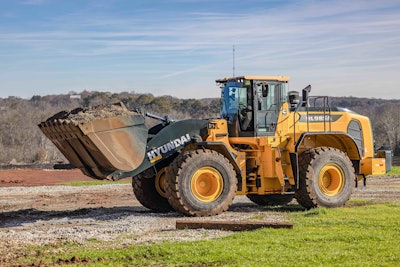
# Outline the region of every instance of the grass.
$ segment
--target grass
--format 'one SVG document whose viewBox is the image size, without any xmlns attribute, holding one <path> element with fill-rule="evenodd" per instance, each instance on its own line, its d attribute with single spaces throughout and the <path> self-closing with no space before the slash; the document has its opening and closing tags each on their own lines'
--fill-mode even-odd
<svg viewBox="0 0 400 267">
<path fill-rule="evenodd" d="M 386 174 L 389 176 L 396 177 L 400 177 L 400 166 L 392 166 L 391 170 Z"/>
<path fill-rule="evenodd" d="M 60 183 L 60 185 L 73 186 L 92 186 L 96 185 L 113 184 L 130 184 L 132 180 L 128 179 L 124 179 L 122 180 L 117 181 L 99 180 L 81 181 L 75 181 Z"/>
<path fill-rule="evenodd" d="M 38 256 L 49 265 L 58 264 L 60 260 L 76 259 L 71 265 L 108 266 L 398 266 L 400 262 L 399 244 L 400 236 L 400 202 L 380 204 L 365 203 L 358 205 L 362 201 L 352 200 L 353 206 L 333 209 L 321 208 L 305 211 L 300 209 L 289 211 L 285 208 L 282 212 L 294 223 L 294 229 L 264 229 L 234 234 L 228 237 L 206 241 L 184 242 L 169 242 L 151 245 L 135 245 L 125 246 L 117 244 L 101 243 L 97 240 L 89 242 L 83 246 L 76 244 L 68 244 L 49 247 L 33 247 L 35 257 L 27 258 L 24 263 L 38 262 Z M 178 231 L 177 235 L 184 234 Z M 279 213 L 279 208 L 274 210 Z"/>
</svg>

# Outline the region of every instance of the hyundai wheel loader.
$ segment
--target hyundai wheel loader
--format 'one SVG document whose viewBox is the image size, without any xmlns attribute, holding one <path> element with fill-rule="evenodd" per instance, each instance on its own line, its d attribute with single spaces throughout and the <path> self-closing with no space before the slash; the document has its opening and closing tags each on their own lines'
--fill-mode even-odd
<svg viewBox="0 0 400 267">
<path fill-rule="evenodd" d="M 374 158 L 373 136 L 369 119 L 347 109 L 330 106 L 327 97 L 310 96 L 311 87 L 307 86 L 302 92 L 288 91 L 289 76 L 240 76 L 215 80 L 221 91 L 221 117 L 216 119 L 192 119 L 176 121 L 137 110 L 129 110 L 121 103 L 60 112 L 39 124 L 40 128 L 73 165 L 92 178 L 115 180 L 132 176 L 133 193 L 142 205 L 154 211 L 163 212 L 174 210 L 189 216 L 213 216 L 226 211 L 236 195 L 245 195 L 253 202 L 260 205 L 285 205 L 294 199 L 306 208 L 343 206 L 349 199 L 353 189 L 361 179 L 365 183 L 367 175 L 385 173 L 385 158 Z M 158 119 L 160 123 L 148 129 L 145 125 L 145 115 Z"/>
</svg>

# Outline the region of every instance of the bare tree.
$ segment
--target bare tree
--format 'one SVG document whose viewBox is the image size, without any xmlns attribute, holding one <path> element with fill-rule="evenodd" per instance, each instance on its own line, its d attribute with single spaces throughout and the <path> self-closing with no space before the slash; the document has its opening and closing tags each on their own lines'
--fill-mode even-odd
<svg viewBox="0 0 400 267">
<path fill-rule="evenodd" d="M 396 104 L 387 104 L 389 105 L 385 105 L 381 112 L 379 116 L 380 118 L 380 123 L 385 134 L 386 135 L 386 139 L 388 143 L 392 150 L 396 150 L 399 144 L 400 130 L 400 106 Z"/>
</svg>

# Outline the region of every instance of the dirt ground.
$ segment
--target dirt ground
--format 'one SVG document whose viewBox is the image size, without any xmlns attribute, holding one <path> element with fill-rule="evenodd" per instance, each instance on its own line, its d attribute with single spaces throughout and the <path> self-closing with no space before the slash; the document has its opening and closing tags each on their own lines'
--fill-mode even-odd
<svg viewBox="0 0 400 267">
<path fill-rule="evenodd" d="M 82 172 L 78 169 L 63 170 L 45 169 L 15 169 L 13 170 L 0 170 L 0 187 L 21 186 L 25 186 L 56 185 L 65 182 L 79 181 L 94 180 L 82 174 Z"/>
<path fill-rule="evenodd" d="M 7 266 L 15 264 L 20 259 L 29 255 L 25 250 L 19 249 L 30 245 L 50 245 L 72 242 L 83 246 L 94 239 L 118 246 L 140 243 L 152 243 L 167 240 L 174 240 L 178 241 L 216 238 L 232 234 L 228 231 L 208 230 L 175 230 L 175 223 L 177 219 L 182 219 L 182 215 L 175 212 L 165 213 L 154 213 L 141 206 L 134 196 L 130 184 L 117 184 L 113 183 L 96 186 L 83 186 L 77 187 L 60 185 L 61 182 L 91 180 L 76 169 L 70 170 L 32 170 L 0 170 L 0 266 Z M 400 177 L 375 177 L 368 179 L 366 188 L 361 184 L 355 189 L 352 198 L 371 200 L 375 202 L 383 202 L 400 201 Z M 246 197 L 236 197 L 234 203 L 229 210 L 221 215 L 211 218 L 215 220 L 226 220 L 230 221 L 255 219 L 274 222 L 279 221 L 286 221 L 285 212 L 279 212 L 252 204 Z M 291 205 L 297 205 L 294 200 Z"/>
</svg>

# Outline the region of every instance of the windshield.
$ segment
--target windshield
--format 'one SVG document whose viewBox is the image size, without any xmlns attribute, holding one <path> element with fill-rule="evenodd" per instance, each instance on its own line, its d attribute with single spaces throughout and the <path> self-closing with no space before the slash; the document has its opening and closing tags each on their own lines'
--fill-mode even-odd
<svg viewBox="0 0 400 267">
<path fill-rule="evenodd" d="M 235 82 L 227 82 L 225 86 L 222 88 L 221 95 L 221 116 L 224 118 L 230 118 L 234 115 L 237 114 L 239 108 L 239 104 L 242 100 L 243 96 L 245 99 L 246 95 L 246 90 L 243 90 L 241 83 Z"/>
</svg>

